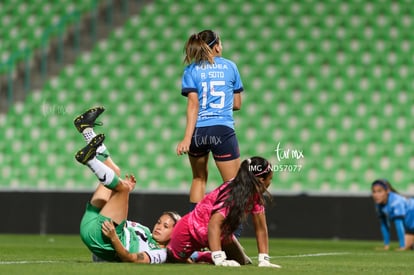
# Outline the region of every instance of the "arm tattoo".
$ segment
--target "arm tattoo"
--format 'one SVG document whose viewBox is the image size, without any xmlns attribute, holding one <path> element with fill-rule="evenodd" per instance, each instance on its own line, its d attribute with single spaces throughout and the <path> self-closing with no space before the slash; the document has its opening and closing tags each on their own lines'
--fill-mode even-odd
<svg viewBox="0 0 414 275">
<path fill-rule="evenodd" d="M 138 261 L 144 261 L 145 259 L 144 253 L 138 253 L 137 256 Z"/>
</svg>

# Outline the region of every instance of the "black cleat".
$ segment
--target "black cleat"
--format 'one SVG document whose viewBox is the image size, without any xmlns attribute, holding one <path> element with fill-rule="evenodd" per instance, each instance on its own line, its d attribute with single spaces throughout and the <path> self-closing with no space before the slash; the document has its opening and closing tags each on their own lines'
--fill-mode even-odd
<svg viewBox="0 0 414 275">
<path fill-rule="evenodd" d="M 76 160 L 82 164 L 85 164 L 94 157 L 97 155 L 96 151 L 99 146 L 101 146 L 105 138 L 105 134 L 98 134 L 83 148 L 77 152 L 75 156 Z"/>
<path fill-rule="evenodd" d="M 90 109 L 85 112 L 74 119 L 74 124 L 77 129 L 81 134 L 85 128 L 92 128 L 95 126 L 102 126 L 102 122 L 95 122 L 95 121 L 99 115 L 105 111 L 105 109 L 103 106 L 99 106 Z"/>
</svg>

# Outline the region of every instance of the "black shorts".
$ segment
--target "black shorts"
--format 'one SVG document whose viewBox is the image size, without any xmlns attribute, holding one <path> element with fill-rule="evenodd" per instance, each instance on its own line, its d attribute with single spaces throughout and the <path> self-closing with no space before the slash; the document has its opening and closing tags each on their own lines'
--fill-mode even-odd
<svg viewBox="0 0 414 275">
<path fill-rule="evenodd" d="M 193 157 L 199 157 L 204 156 L 211 151 L 213 155 L 213 158 L 217 161 L 228 161 L 236 159 L 240 157 L 240 153 L 238 143 L 234 129 L 226 126 L 220 125 L 215 126 L 197 127 L 194 132 L 191 143 L 189 151 L 189 155 Z"/>
</svg>

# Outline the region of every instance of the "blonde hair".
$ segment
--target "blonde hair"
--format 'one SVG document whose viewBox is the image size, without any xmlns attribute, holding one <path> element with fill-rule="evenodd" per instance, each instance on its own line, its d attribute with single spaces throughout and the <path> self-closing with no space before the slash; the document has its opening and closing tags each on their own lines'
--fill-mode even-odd
<svg viewBox="0 0 414 275">
<path fill-rule="evenodd" d="M 174 227 L 175 225 L 181 218 L 181 217 L 177 212 L 173 211 L 166 211 L 161 214 L 163 215 L 168 215 L 172 220 L 173 218 L 174 223 Z"/>
</svg>

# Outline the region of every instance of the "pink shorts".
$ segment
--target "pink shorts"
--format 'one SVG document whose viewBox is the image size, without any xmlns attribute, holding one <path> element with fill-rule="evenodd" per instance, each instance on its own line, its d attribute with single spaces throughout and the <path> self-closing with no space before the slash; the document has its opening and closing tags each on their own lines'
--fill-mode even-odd
<svg viewBox="0 0 414 275">
<path fill-rule="evenodd" d="M 190 232 L 188 220 L 189 215 L 185 215 L 182 219 L 181 218 L 175 226 L 171 236 L 171 239 L 167 247 L 169 256 L 173 258 L 168 260 L 180 262 L 186 262 L 186 261 L 194 251 L 198 251 L 208 246 L 208 244 L 202 244 L 195 239 Z"/>
</svg>

